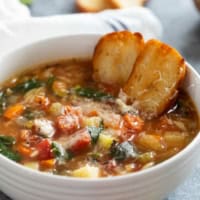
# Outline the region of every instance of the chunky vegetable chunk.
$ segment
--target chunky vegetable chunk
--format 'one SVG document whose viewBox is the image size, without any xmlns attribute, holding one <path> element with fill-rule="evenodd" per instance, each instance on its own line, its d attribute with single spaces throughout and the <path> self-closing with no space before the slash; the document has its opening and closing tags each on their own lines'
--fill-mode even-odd
<svg viewBox="0 0 200 200">
<path fill-rule="evenodd" d="M 132 106 L 119 86 L 97 82 L 92 79 L 92 62 L 84 60 L 70 60 L 48 65 L 15 77 L 2 85 L 0 93 L 0 154 L 29 168 L 59 175 L 69 176 L 83 178 L 93 178 L 123 175 L 129 173 L 133 173 L 153 166 L 167 159 L 176 154 L 188 145 L 195 136 L 199 130 L 198 117 L 196 110 L 192 102 L 188 96 L 184 91 L 180 92 L 176 101 L 161 116 L 148 120 L 142 117 L 138 111 Z"/>
</svg>

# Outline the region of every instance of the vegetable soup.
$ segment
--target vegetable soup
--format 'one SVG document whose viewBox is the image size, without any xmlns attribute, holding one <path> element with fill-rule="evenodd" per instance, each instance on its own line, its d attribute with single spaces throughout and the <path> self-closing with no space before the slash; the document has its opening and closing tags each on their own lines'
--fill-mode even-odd
<svg viewBox="0 0 200 200">
<path fill-rule="evenodd" d="M 138 111 L 128 100 L 126 95 L 121 88 L 116 85 L 101 83 L 92 79 L 92 62 L 89 60 L 72 59 L 44 65 L 23 73 L 19 76 L 15 76 L 3 84 L 0 91 L 0 153 L 5 156 L 27 167 L 37 170 L 54 174 L 68 176 L 89 178 L 115 176 L 139 171 L 153 166 L 175 155 L 188 145 L 193 139 L 199 131 L 199 123 L 198 114 L 194 105 L 190 98 L 184 90 L 180 91 L 177 98 L 165 112 L 156 118 L 150 119 L 143 118 Z"/>
</svg>

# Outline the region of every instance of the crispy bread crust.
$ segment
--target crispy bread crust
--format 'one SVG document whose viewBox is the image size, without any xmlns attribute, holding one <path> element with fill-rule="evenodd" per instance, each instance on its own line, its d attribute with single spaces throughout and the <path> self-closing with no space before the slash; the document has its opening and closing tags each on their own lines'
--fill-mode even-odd
<svg viewBox="0 0 200 200">
<path fill-rule="evenodd" d="M 108 84 L 112 84 L 116 85 L 123 86 L 128 79 L 132 71 L 135 62 L 138 56 L 143 49 L 144 45 L 144 41 L 142 35 L 138 33 L 133 33 L 126 31 L 116 32 L 103 36 L 100 40 L 96 46 L 93 56 L 93 80 L 101 82 Z"/>
<path fill-rule="evenodd" d="M 180 85 L 185 76 L 186 70 L 186 66 L 184 60 L 180 54 L 173 48 L 157 40 L 152 39 L 148 41 L 145 45 L 143 52 L 141 53 L 136 62 L 133 70 L 127 83 L 125 84 L 124 89 L 125 93 L 135 102 L 135 106 L 139 109 L 140 113 L 146 118 L 152 118 L 158 116 L 166 110 L 169 105 L 173 102 L 176 97 L 178 92 L 177 92 Z"/>
</svg>

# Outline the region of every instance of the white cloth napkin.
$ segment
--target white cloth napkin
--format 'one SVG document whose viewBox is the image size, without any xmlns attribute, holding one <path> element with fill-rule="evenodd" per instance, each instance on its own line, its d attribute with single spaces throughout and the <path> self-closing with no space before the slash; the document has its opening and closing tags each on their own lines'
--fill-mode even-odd
<svg viewBox="0 0 200 200">
<path fill-rule="evenodd" d="M 110 10 L 98 13 L 99 14 L 72 14 L 60 15 L 48 17 L 31 17 L 28 8 L 23 5 L 17 0 L 0 0 L 0 55 L 4 54 L 10 50 L 20 46 L 31 42 L 49 37 L 62 35 L 76 33 L 105 33 L 127 29 L 128 30 L 141 32 L 146 39 L 153 38 L 160 38 L 162 31 L 162 27 L 160 22 L 156 16 L 147 8 L 135 7 L 129 9 L 119 10 Z"/>
</svg>

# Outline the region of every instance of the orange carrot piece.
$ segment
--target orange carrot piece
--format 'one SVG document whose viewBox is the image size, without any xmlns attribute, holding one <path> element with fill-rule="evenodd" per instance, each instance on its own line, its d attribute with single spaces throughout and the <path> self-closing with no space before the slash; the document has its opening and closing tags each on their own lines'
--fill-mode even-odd
<svg viewBox="0 0 200 200">
<path fill-rule="evenodd" d="M 54 159 L 49 159 L 47 160 L 41 160 L 39 163 L 40 167 L 44 169 L 50 169 L 54 168 L 56 160 Z"/>
<path fill-rule="evenodd" d="M 29 157 L 30 157 L 30 156 L 32 152 L 32 150 L 30 148 L 26 147 L 21 144 L 19 146 L 18 144 L 17 151 L 24 156 Z"/>
<path fill-rule="evenodd" d="M 24 110 L 24 106 L 21 104 L 16 104 L 14 105 L 13 105 L 7 108 L 5 112 L 4 113 L 4 117 L 8 119 L 12 119 L 17 117 L 22 114 Z"/>
</svg>

